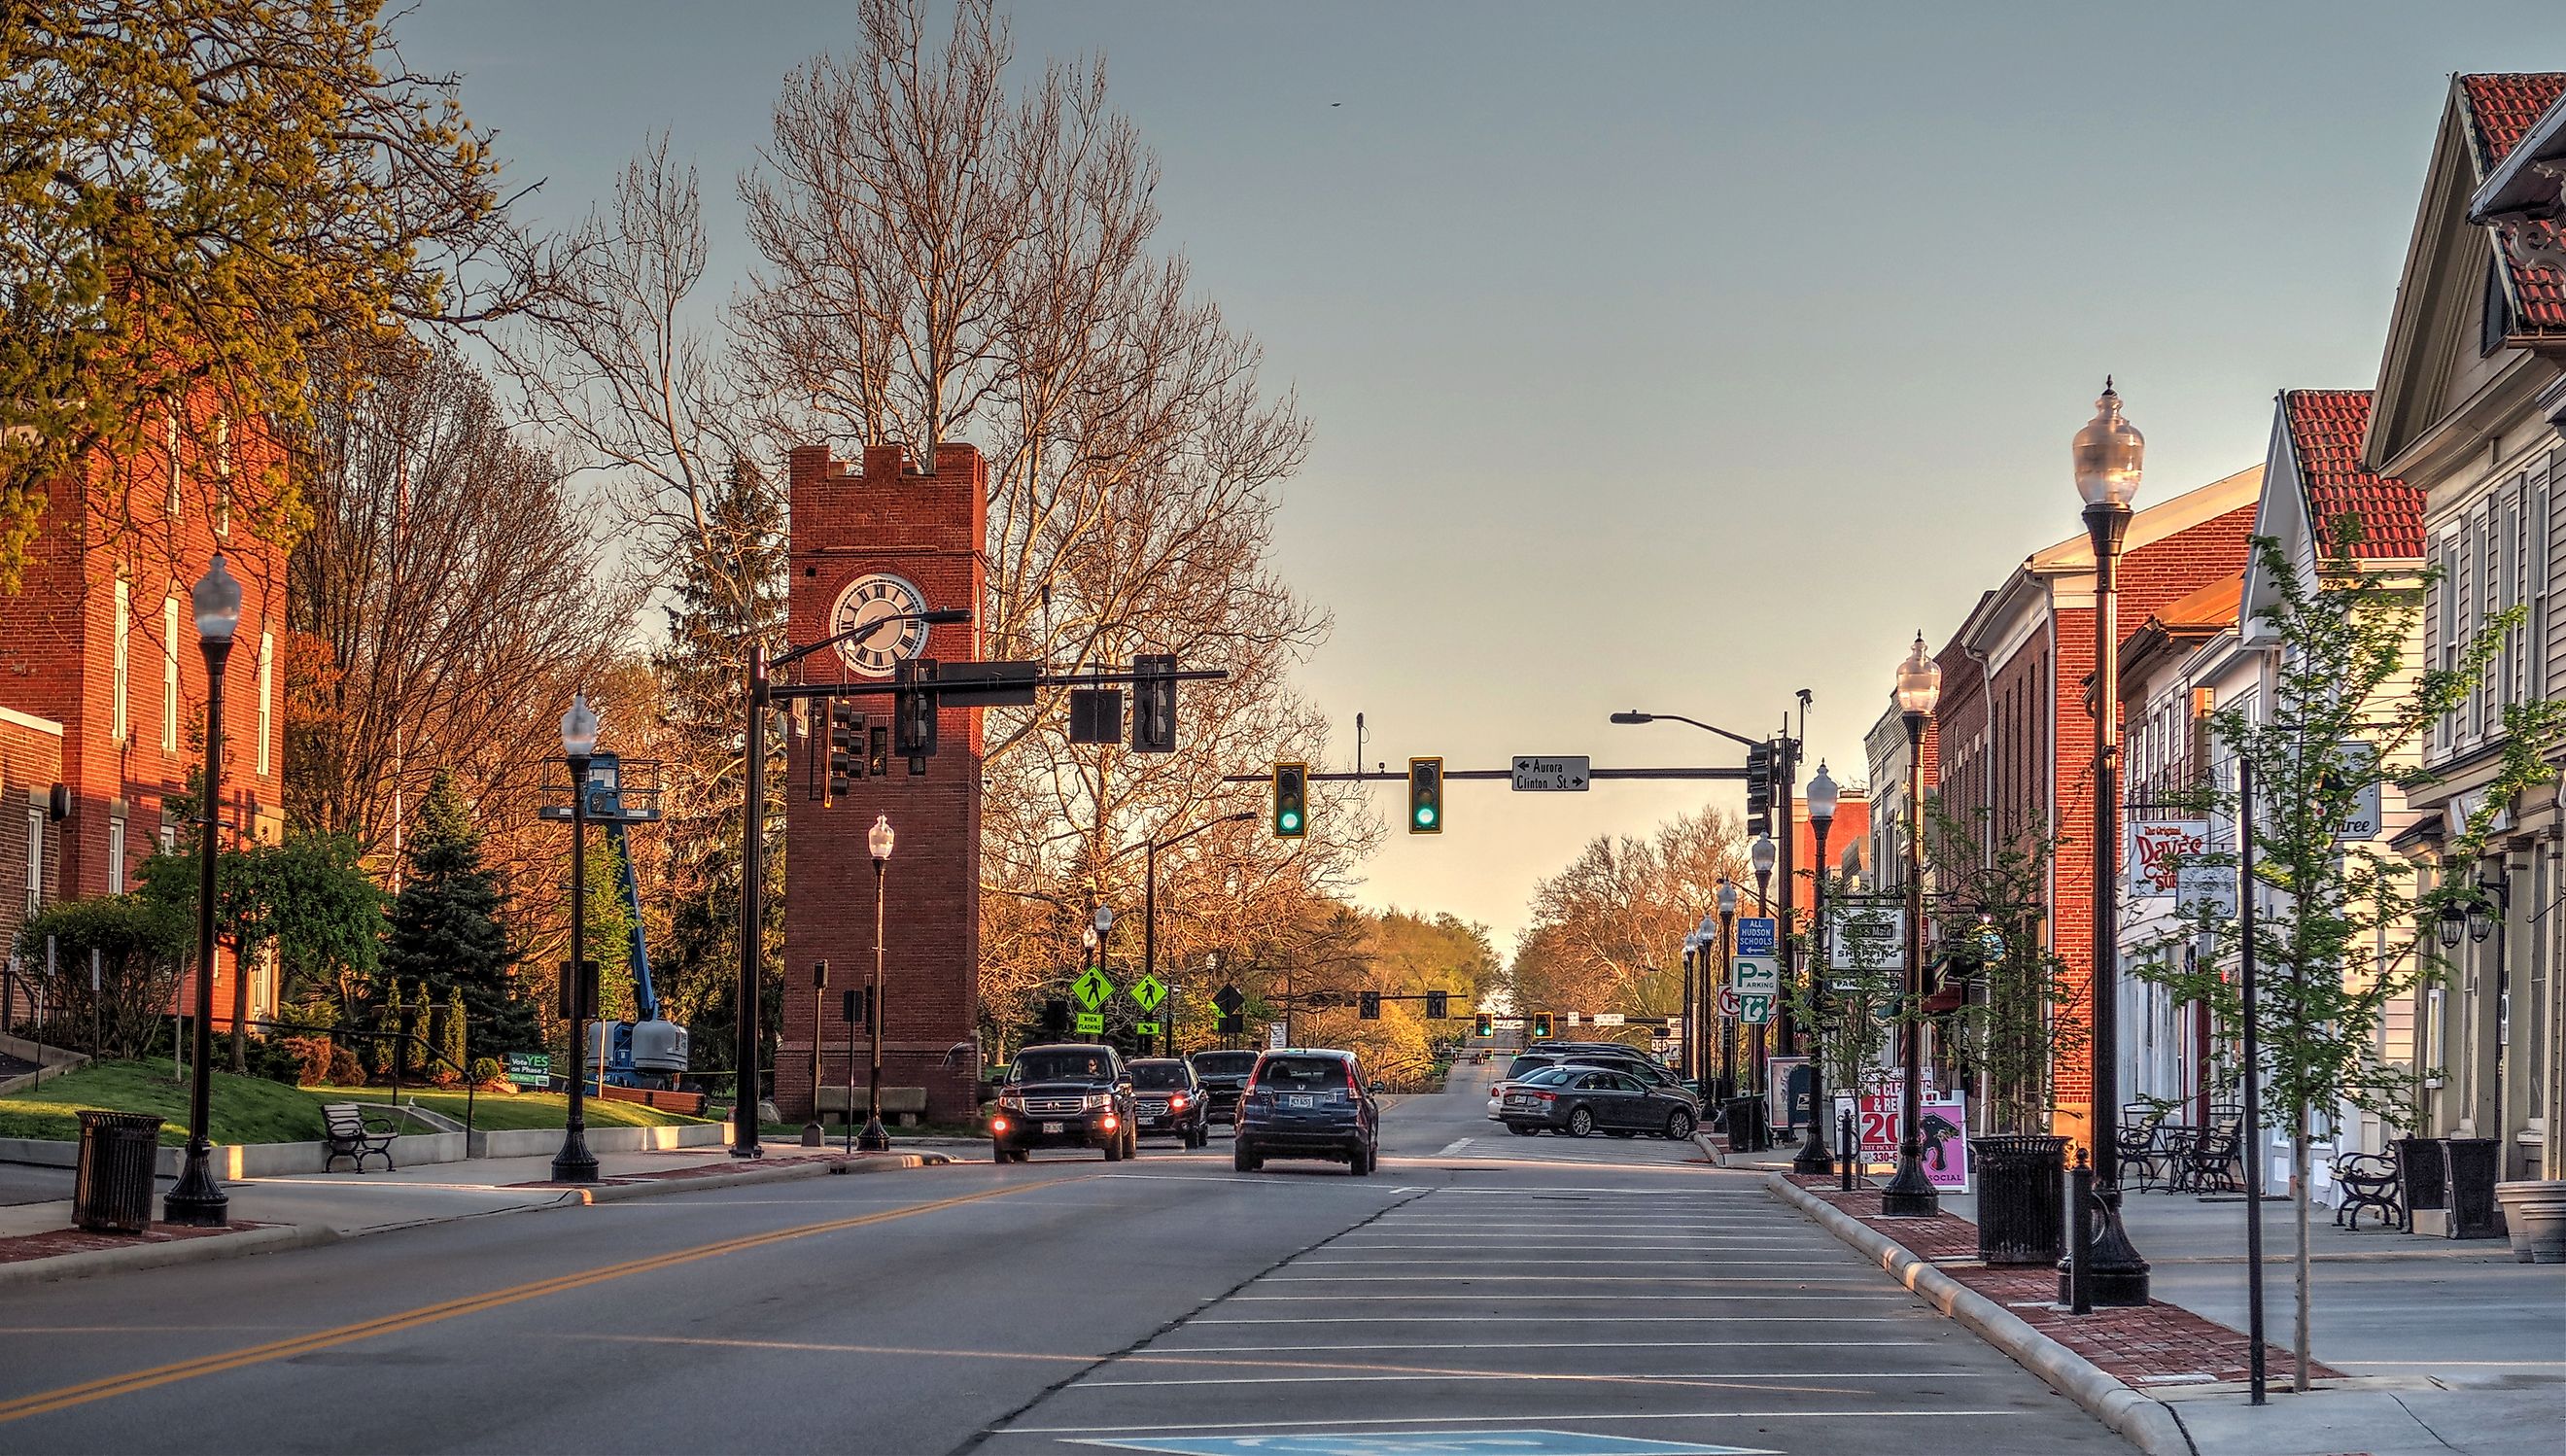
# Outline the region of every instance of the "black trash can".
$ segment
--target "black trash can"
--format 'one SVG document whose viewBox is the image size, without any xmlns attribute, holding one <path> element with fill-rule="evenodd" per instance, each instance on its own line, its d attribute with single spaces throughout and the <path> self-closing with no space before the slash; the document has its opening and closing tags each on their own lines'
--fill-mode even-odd
<svg viewBox="0 0 2566 1456">
<path fill-rule="evenodd" d="M 2486 1239 L 2506 1237 L 2506 1227 L 2494 1192 L 2498 1171 L 2499 1140 L 2488 1138 L 2441 1138 L 2444 1166 L 2444 1188 L 2447 1205 L 2446 1236 L 2451 1239 Z"/>
<path fill-rule="evenodd" d="M 2056 1265 L 2065 1253 L 2065 1137 L 2043 1134 L 1998 1134 L 1973 1137 L 1969 1141 L 1973 1171 L 1978 1183 L 1978 1244 L 1981 1261 L 1990 1266 Z"/>
<path fill-rule="evenodd" d="M 81 1130 L 74 1204 L 74 1223 L 85 1231 L 135 1234 L 145 1232 L 150 1224 L 159 1130 L 164 1120 L 158 1116 L 92 1110 L 79 1111 Z"/>
<path fill-rule="evenodd" d="M 1761 1152 L 1769 1146 L 1762 1098 L 1747 1096 L 1731 1098 L 1725 1104 L 1724 1125 L 1731 1153 Z"/>
<path fill-rule="evenodd" d="M 2443 1154 L 2438 1139 L 2414 1137 L 2396 1139 L 2393 1145 L 2401 1176 L 2401 1230 L 2413 1233 L 2415 1212 L 2421 1210 L 2441 1210 L 2445 1207 Z"/>
</svg>

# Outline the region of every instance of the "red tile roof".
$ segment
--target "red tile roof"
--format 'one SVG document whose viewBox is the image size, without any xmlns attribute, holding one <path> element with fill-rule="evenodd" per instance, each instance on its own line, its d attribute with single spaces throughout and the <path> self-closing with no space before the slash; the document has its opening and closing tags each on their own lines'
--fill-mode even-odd
<svg viewBox="0 0 2566 1456">
<path fill-rule="evenodd" d="M 2320 556 L 2330 549 L 2332 523 L 2347 513 L 2360 515 L 2364 534 L 2355 554 L 2365 560 L 2419 560 L 2425 555 L 2424 494 L 2401 480 L 2381 477 L 2364 469 L 2360 461 L 2373 400 L 2370 390 L 2290 390 L 2283 393 L 2282 407 L 2307 506 L 2320 541 Z"/>
<path fill-rule="evenodd" d="M 2542 115 L 2566 93 L 2566 73 L 2466 75 L 2457 79 L 2466 106 L 2469 136 L 2479 182 L 2520 143 Z M 2566 331 L 2566 275 L 2552 269 L 2524 267 L 2506 260 L 2518 305 L 2520 324 L 2526 332 Z"/>
</svg>

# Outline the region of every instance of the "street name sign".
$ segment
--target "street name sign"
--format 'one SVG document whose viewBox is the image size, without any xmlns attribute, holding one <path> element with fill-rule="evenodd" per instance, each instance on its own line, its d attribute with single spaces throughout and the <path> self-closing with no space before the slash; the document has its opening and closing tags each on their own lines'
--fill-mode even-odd
<svg viewBox="0 0 2566 1456">
<path fill-rule="evenodd" d="M 1599 1013 L 1593 1015 L 1591 1019 L 1593 1024 L 1597 1026 L 1620 1026 L 1626 1023 L 1625 1013 Z"/>
<path fill-rule="evenodd" d="M 1144 1012 L 1155 1011 L 1165 998 L 1168 988 L 1154 975 L 1145 973 L 1143 977 L 1130 988 L 1132 998 Z"/>
<path fill-rule="evenodd" d="M 1072 985 L 1072 994 L 1082 1007 L 1091 1012 L 1096 1011 L 1115 991 L 1113 983 L 1096 968 L 1091 967 Z"/>
<path fill-rule="evenodd" d="M 1738 956 L 1775 957 L 1778 952 L 1778 922 L 1776 918 L 1763 916 L 1740 917 L 1735 922 L 1735 938 L 1734 951 Z"/>
<path fill-rule="evenodd" d="M 1732 983 L 1741 996 L 1760 995 L 1769 997 L 1779 994 L 1780 977 L 1778 960 L 1770 956 L 1739 955 L 1733 960 Z"/>
<path fill-rule="evenodd" d="M 1589 788 L 1590 758 L 1586 756 L 1515 756 L 1512 761 L 1512 789 L 1517 792 L 1586 792 Z"/>
</svg>

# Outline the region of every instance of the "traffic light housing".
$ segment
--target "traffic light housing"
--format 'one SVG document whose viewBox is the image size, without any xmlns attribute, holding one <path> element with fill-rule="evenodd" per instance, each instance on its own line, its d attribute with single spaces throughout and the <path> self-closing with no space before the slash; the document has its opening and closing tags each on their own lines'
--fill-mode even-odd
<svg viewBox="0 0 2566 1456">
<path fill-rule="evenodd" d="M 1409 831 L 1412 834 L 1440 834 L 1443 821 L 1443 761 L 1440 757 L 1411 758 L 1409 765 Z"/>
<path fill-rule="evenodd" d="M 599 1002 L 600 963 L 591 959 L 582 961 L 583 974 L 575 979 L 571 973 L 571 963 L 566 960 L 559 963 L 559 978 L 557 984 L 557 1008 L 560 1019 L 567 1021 L 582 1017 L 594 1019 Z M 574 990 L 578 993 L 578 1001 L 573 1003 Z"/>
<path fill-rule="evenodd" d="M 1772 769 L 1773 747 L 1768 742 L 1750 746 L 1746 754 L 1747 830 L 1748 835 L 1765 835 L 1770 833 L 1770 817 L 1772 806 Z"/>
<path fill-rule="evenodd" d="M 1069 1003 L 1066 999 L 1054 997 L 1045 999 L 1041 1020 L 1042 1032 L 1046 1038 L 1054 1040 L 1065 1038 L 1071 1025 Z"/>
<path fill-rule="evenodd" d="M 874 1008 L 872 989 L 869 985 L 847 988 L 842 995 L 842 1019 L 852 1027 L 860 1028 L 869 1033 L 874 1029 L 872 1020 Z"/>
<path fill-rule="evenodd" d="M 1358 1003 L 1358 1013 L 1361 1020 L 1376 1021 L 1381 1019 L 1382 994 L 1371 989 L 1359 992 Z"/>
<path fill-rule="evenodd" d="M 935 693 L 925 685 L 935 681 L 938 662 L 929 658 L 915 658 L 898 664 L 895 681 L 894 752 L 908 759 L 910 774 L 924 774 L 924 761 L 937 753 L 937 706 Z"/>
<path fill-rule="evenodd" d="M 1554 1034 L 1554 1025 L 1553 1014 L 1548 1012 L 1535 1012 L 1531 1019 L 1531 1036 L 1537 1040 L 1551 1039 Z"/>
<path fill-rule="evenodd" d="M 1135 753 L 1172 753 L 1176 745 L 1176 657 L 1172 654 L 1136 654 L 1133 664 L 1135 676 L 1130 746 Z"/>
<path fill-rule="evenodd" d="M 1429 1020 L 1444 1020 L 1447 1015 L 1447 993 L 1439 990 L 1426 992 L 1424 996 L 1424 1017 Z"/>
<path fill-rule="evenodd" d="M 1300 762 L 1278 762 L 1272 768 L 1271 834 L 1278 839 L 1300 839 L 1305 837 L 1307 829 L 1307 765 Z"/>
<path fill-rule="evenodd" d="M 863 776 L 866 767 L 863 758 L 866 741 L 866 724 L 864 716 L 856 712 L 853 704 L 843 699 L 832 698 L 828 702 L 828 798 L 833 800 L 851 793 L 854 779 Z"/>
<path fill-rule="evenodd" d="M 1474 1035 L 1481 1038 L 1487 1038 L 1493 1035 L 1493 1016 L 1489 1013 L 1477 1013 L 1474 1020 Z"/>
</svg>

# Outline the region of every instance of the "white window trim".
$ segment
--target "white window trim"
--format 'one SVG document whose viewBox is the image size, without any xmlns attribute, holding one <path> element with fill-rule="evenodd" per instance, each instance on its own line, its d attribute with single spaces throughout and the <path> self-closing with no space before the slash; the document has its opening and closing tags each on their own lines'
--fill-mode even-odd
<svg viewBox="0 0 2566 1456">
<path fill-rule="evenodd" d="M 128 740 L 129 729 L 129 655 L 131 628 L 130 615 L 130 585 L 121 577 L 114 584 L 112 596 L 114 612 L 111 723 L 111 738 L 121 744 Z"/>
<path fill-rule="evenodd" d="M 259 644 L 256 674 L 257 707 L 256 772 L 262 776 L 270 774 L 273 733 L 273 687 L 274 635 L 272 630 L 262 631 Z"/>
<path fill-rule="evenodd" d="M 31 915 L 40 912 L 42 905 L 46 813 L 42 807 L 31 804 L 27 812 L 29 845 L 25 887 L 27 912 Z"/>
<path fill-rule="evenodd" d="M 110 818 L 107 871 L 107 891 L 112 894 L 123 893 L 126 887 L 126 868 L 127 821 L 122 817 Z"/>
<path fill-rule="evenodd" d="M 182 482 L 182 403 L 172 402 L 167 413 L 164 442 L 167 470 L 166 514 L 173 523 L 181 518 L 183 505 Z"/>
<path fill-rule="evenodd" d="M 180 625 L 180 608 L 175 595 L 165 598 L 162 623 L 163 633 L 161 748 L 174 754 L 178 747 L 180 682 L 178 640 Z"/>
<path fill-rule="evenodd" d="M 212 421 L 212 439 L 217 487 L 213 518 L 213 531 L 218 536 L 228 536 L 231 525 L 230 479 L 232 474 L 232 458 L 229 437 L 227 412 L 217 412 Z"/>
</svg>

